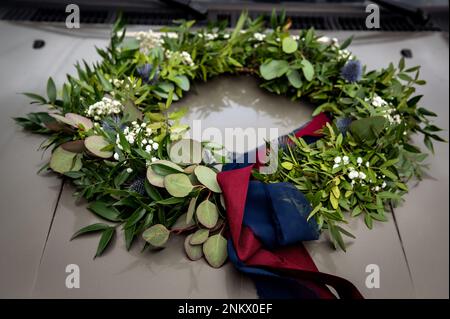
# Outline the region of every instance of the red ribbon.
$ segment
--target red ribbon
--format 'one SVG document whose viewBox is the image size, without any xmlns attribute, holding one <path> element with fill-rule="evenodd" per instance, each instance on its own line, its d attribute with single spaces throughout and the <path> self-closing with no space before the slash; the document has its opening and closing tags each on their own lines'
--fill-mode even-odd
<svg viewBox="0 0 450 319">
<path fill-rule="evenodd" d="M 319 272 L 307 250 L 302 244 L 282 247 L 272 251 L 265 249 L 251 229 L 243 225 L 243 218 L 248 186 L 253 165 L 219 173 L 217 179 L 221 187 L 225 200 L 230 233 L 238 258 L 248 266 L 263 267 L 292 277 L 300 281 L 316 292 L 320 298 L 329 299 L 336 297 L 325 285 L 330 285 L 336 290 L 341 298 L 350 298 L 359 299 L 363 298 L 355 286 L 345 279 L 325 273 Z M 323 113 L 316 117 L 296 134 L 297 137 L 306 136 L 316 136 L 320 135 L 318 131 L 329 121 L 328 117 Z"/>
</svg>

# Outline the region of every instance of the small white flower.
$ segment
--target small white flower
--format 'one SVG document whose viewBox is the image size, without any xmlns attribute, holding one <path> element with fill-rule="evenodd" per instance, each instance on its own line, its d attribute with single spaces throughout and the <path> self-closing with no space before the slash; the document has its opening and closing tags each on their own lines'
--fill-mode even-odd
<svg viewBox="0 0 450 319">
<path fill-rule="evenodd" d="M 340 166 L 338 164 L 334 164 L 333 167 L 334 170 L 336 168 Z"/>
<path fill-rule="evenodd" d="M 352 180 L 358 177 L 359 175 L 357 171 L 352 170 L 348 175 L 348 177 Z"/>
<path fill-rule="evenodd" d="M 348 164 L 349 162 L 349 157 L 347 156 L 343 156 L 343 159 L 342 157 L 344 164 Z"/>
<path fill-rule="evenodd" d="M 131 168 L 127 168 L 126 171 L 128 173 L 132 173 L 133 171 L 133 169 Z"/>
<path fill-rule="evenodd" d="M 114 157 L 115 160 L 119 160 L 119 154 L 118 153 L 114 153 L 113 157 Z"/>
<path fill-rule="evenodd" d="M 362 164 L 363 160 L 361 157 L 358 157 L 357 160 L 357 164 L 360 165 Z"/>
<path fill-rule="evenodd" d="M 387 186 L 386 182 L 383 181 L 382 186 L 381 184 L 381 188 L 385 188 Z"/>
<path fill-rule="evenodd" d="M 335 157 L 334 162 L 337 164 L 339 164 L 341 161 L 342 160 L 340 156 L 336 156 L 338 157 Z"/>
<path fill-rule="evenodd" d="M 323 36 L 319 38 L 318 37 L 317 42 L 325 44 L 331 44 L 332 42 L 332 41 L 329 37 L 325 36 Z"/>
<path fill-rule="evenodd" d="M 379 188 L 381 187 L 377 186 L 373 189 L 377 192 L 381 189 Z"/>
<path fill-rule="evenodd" d="M 159 144 L 155 142 L 155 143 L 152 144 L 153 149 L 156 150 L 159 148 Z"/>
<path fill-rule="evenodd" d="M 157 161 L 159 159 L 155 157 L 152 157 L 151 160 L 153 162 Z"/>
<path fill-rule="evenodd" d="M 142 145 L 144 145 L 148 144 L 148 141 L 144 138 L 142 141 Z"/>
<path fill-rule="evenodd" d="M 361 179 L 365 179 L 366 178 L 366 174 L 362 172 L 359 172 L 358 177 Z"/>
<path fill-rule="evenodd" d="M 152 146 L 151 145 L 147 145 L 145 148 L 145 151 L 149 153 L 151 152 L 152 148 Z"/>
<path fill-rule="evenodd" d="M 367 166 L 365 167 L 369 167 L 370 165 L 369 161 L 367 161 L 365 165 Z"/>
</svg>

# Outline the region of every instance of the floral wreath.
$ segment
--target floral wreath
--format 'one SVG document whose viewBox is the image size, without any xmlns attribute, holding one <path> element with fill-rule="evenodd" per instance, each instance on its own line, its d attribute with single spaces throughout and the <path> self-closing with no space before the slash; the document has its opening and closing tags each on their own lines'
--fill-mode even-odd
<svg viewBox="0 0 450 319">
<path fill-rule="evenodd" d="M 47 84 L 47 98 L 33 93 L 23 93 L 38 104 L 48 105 L 50 112 L 35 112 L 14 120 L 28 130 L 49 136 L 41 149 L 52 149 L 51 160 L 41 170 L 50 169 L 70 179 L 77 189 L 76 195 L 90 201 L 88 209 L 103 219 L 113 223 L 96 223 L 80 229 L 72 238 L 98 231 L 101 235 L 95 257 L 102 254 L 119 228 L 124 232 L 125 244 L 128 250 L 138 236 L 143 236 L 145 247 L 163 247 L 171 234 L 188 233 L 185 243 L 186 253 L 192 261 L 204 257 L 211 266 L 220 267 L 227 259 L 226 210 L 214 164 L 226 161 L 224 148 L 209 142 L 197 143 L 208 156 L 181 163 L 173 160 L 170 151 L 176 145 L 194 142 L 182 138 L 190 127 L 179 123 L 185 111 L 170 112 L 171 103 L 182 98 L 193 80 L 204 80 L 222 74 L 250 74 L 259 78 L 262 89 L 294 99 L 307 99 L 317 106 L 312 116 L 325 115 L 330 119 L 314 134 L 321 138 L 308 139 L 293 134 L 283 138 L 283 146 L 278 153 L 280 165 L 275 173 L 266 176 L 253 169 L 252 178 L 266 183 L 287 182 L 303 193 L 311 206 L 307 218 L 316 222 L 320 230 L 327 230 L 334 245 L 345 250 L 343 235 L 353 237 L 343 226 L 348 218 L 362 216 L 368 228 L 372 228 L 373 221 L 386 221 L 386 205 L 397 205 L 408 190 L 407 183 L 412 177 L 420 179 L 426 154 L 410 143 L 411 134 L 423 133 L 425 145 L 433 152 L 432 140 L 443 141 L 436 133 L 439 129 L 428 120 L 435 114 L 418 105 L 422 96 L 414 96 L 415 86 L 426 84 L 419 77 L 419 67 L 406 68 L 403 57 L 396 68 L 391 62 L 387 68 L 369 71 L 347 50 L 351 38 L 340 44 L 336 39 L 318 37 L 312 29 L 289 34 L 290 22 L 285 16 L 272 15 L 269 27 L 262 17 L 252 20 L 244 13 L 231 33 L 221 24 L 193 31 L 194 21 L 181 21 L 176 26 L 148 32 L 126 33 L 123 20 L 119 19 L 113 27 L 111 41 L 107 49 L 96 49 L 102 60 L 91 66 L 86 63 L 76 65 L 77 77 L 68 75 L 66 82 L 58 92 L 51 77 Z"/>
</svg>

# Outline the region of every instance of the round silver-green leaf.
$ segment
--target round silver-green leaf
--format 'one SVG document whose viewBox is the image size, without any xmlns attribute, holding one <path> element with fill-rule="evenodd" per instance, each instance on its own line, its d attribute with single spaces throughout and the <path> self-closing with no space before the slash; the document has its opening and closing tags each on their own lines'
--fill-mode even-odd
<svg viewBox="0 0 450 319">
<path fill-rule="evenodd" d="M 85 146 L 88 150 L 90 152 L 96 156 L 100 157 L 101 158 L 109 158 L 113 155 L 113 151 L 107 151 L 103 150 L 105 147 L 109 145 L 108 141 L 103 137 L 98 135 L 93 135 L 95 136 L 90 136 L 85 139 Z"/>
<path fill-rule="evenodd" d="M 284 38 L 282 42 L 282 46 L 283 52 L 290 54 L 291 53 L 295 52 L 298 48 L 298 44 L 296 40 L 289 36 L 289 37 Z"/>
<path fill-rule="evenodd" d="M 63 174 L 70 171 L 77 170 L 81 169 L 81 160 L 76 159 L 76 153 L 70 152 L 66 150 L 61 147 L 57 147 L 52 154 L 49 166 L 54 171 Z"/>
<path fill-rule="evenodd" d="M 200 229 L 193 233 L 189 243 L 192 245 L 198 245 L 202 244 L 208 239 L 209 235 L 209 230 L 207 229 Z"/>
<path fill-rule="evenodd" d="M 187 175 L 180 173 L 175 173 L 177 174 L 172 174 L 164 176 L 164 186 L 169 193 L 171 195 L 175 197 L 184 197 L 186 196 L 192 191 L 193 187 Z"/>
<path fill-rule="evenodd" d="M 157 224 L 152 226 L 143 232 L 143 239 L 155 247 L 163 247 L 169 238 L 170 232 L 164 225 L 160 224 Z"/>
<path fill-rule="evenodd" d="M 227 258 L 227 241 L 221 234 L 217 234 L 208 238 L 206 242 L 203 245 L 203 252 L 207 261 L 212 267 L 217 268 L 221 267 L 225 262 Z"/>
<path fill-rule="evenodd" d="M 189 259 L 193 260 L 194 261 L 201 259 L 203 255 L 203 250 L 201 245 L 192 245 L 191 246 L 190 241 L 192 237 L 192 234 L 186 237 L 184 244 L 185 251 Z"/>
<path fill-rule="evenodd" d="M 222 192 L 220 187 L 217 181 L 217 173 L 210 168 L 205 166 L 197 166 L 194 171 L 194 173 L 198 180 L 205 186 L 212 191 L 217 193 L 221 193 Z"/>
<path fill-rule="evenodd" d="M 147 173 L 146 175 L 147 179 L 149 182 L 151 184 L 158 187 L 164 187 L 164 176 L 159 175 L 154 172 L 151 167 L 150 165 L 147 169 Z"/>
<path fill-rule="evenodd" d="M 196 213 L 197 219 L 201 224 L 207 228 L 213 228 L 216 224 L 218 220 L 219 215 L 217 207 L 215 204 L 208 200 L 204 200 L 197 208 Z"/>
</svg>

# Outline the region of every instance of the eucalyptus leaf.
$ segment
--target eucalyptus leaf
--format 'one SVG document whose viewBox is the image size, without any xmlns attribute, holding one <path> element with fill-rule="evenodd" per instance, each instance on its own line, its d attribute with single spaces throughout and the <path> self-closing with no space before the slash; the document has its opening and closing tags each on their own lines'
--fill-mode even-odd
<svg viewBox="0 0 450 319">
<path fill-rule="evenodd" d="M 169 238 L 170 232 L 164 225 L 160 224 L 156 224 L 144 231 L 142 235 L 144 240 L 152 245 L 152 246 L 157 247 L 163 247 Z"/>
<path fill-rule="evenodd" d="M 218 220 L 219 215 L 217 207 L 215 204 L 208 200 L 205 200 L 199 204 L 196 210 L 196 213 L 197 219 L 201 224 L 207 228 L 213 228 L 216 224 Z"/>
<path fill-rule="evenodd" d="M 203 252 L 207 261 L 212 267 L 217 268 L 221 267 L 225 262 L 228 256 L 227 253 L 227 241 L 221 234 L 217 234 L 208 238 L 207 240 L 203 245 Z"/>
<path fill-rule="evenodd" d="M 185 174 L 178 173 L 176 174 L 172 174 L 165 176 L 164 181 L 164 186 L 169 193 L 171 195 L 175 197 L 184 197 L 188 195 L 193 189 L 193 185 L 191 183 L 189 179 Z"/>
<path fill-rule="evenodd" d="M 200 229 L 198 230 L 192 234 L 192 236 L 189 242 L 190 242 L 191 245 L 198 245 L 202 244 L 208 239 L 209 235 L 209 230 L 207 229 Z"/>
<path fill-rule="evenodd" d="M 92 135 L 94 136 L 90 136 L 85 139 L 85 146 L 88 150 L 89 152 L 98 157 L 103 158 L 108 158 L 112 157 L 113 153 L 112 151 L 105 151 L 104 148 L 111 144 L 102 136 L 96 135 Z"/>
<path fill-rule="evenodd" d="M 203 250 L 201 245 L 194 245 L 190 244 L 191 239 L 193 235 L 191 234 L 187 236 L 184 242 L 184 245 L 185 251 L 187 255 L 190 260 L 195 261 L 201 259 L 203 256 Z"/>
<path fill-rule="evenodd" d="M 271 80 L 280 77 L 286 73 L 289 69 L 289 64 L 287 61 L 283 60 L 272 60 L 266 63 L 265 63 L 260 66 L 260 72 L 262 77 L 267 80 Z"/>
<path fill-rule="evenodd" d="M 77 171 L 82 167 L 75 167 L 75 163 L 77 154 L 72 152 L 67 151 L 61 147 L 56 148 L 52 154 L 49 165 L 52 170 L 59 173 L 63 174 L 70 171 Z"/>
<path fill-rule="evenodd" d="M 217 173 L 210 168 L 208 167 L 199 165 L 195 168 L 194 173 L 198 180 L 205 186 L 210 190 L 217 193 L 221 193 L 222 192 L 220 187 L 217 181 Z"/>
<path fill-rule="evenodd" d="M 289 37 L 284 38 L 282 42 L 282 48 L 285 53 L 290 54 L 298 50 L 298 44 L 296 40 L 289 36 Z"/>
</svg>

